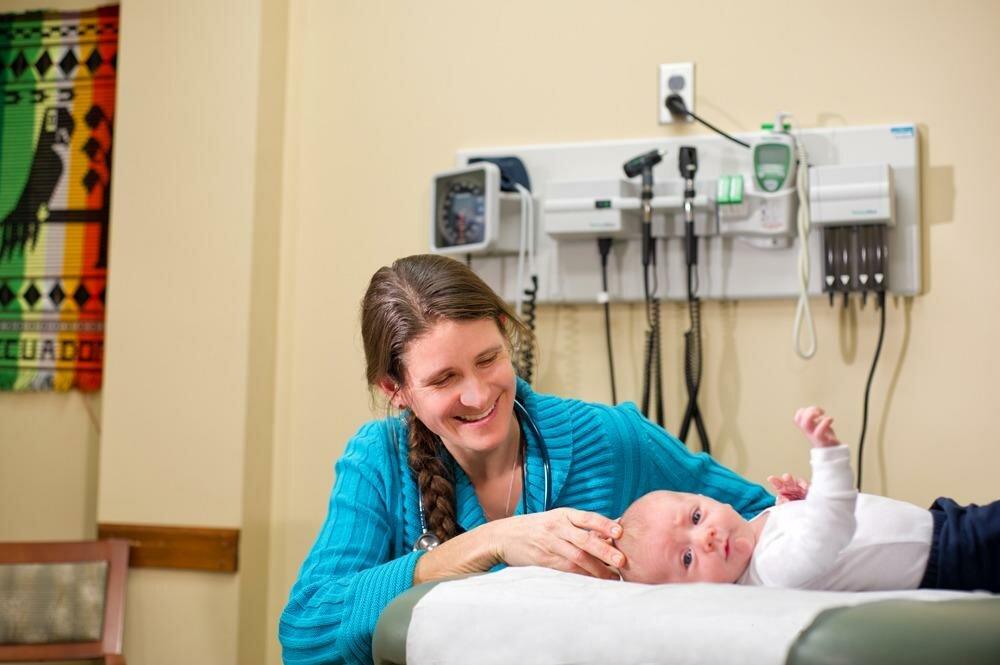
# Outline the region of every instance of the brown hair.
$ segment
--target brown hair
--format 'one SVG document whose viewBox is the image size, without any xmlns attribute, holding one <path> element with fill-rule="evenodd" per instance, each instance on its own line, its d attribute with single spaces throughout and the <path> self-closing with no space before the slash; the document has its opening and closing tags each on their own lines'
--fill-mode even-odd
<svg viewBox="0 0 1000 665">
<path fill-rule="evenodd" d="M 443 256 L 426 254 L 400 258 L 390 266 L 380 268 L 372 277 L 361 304 L 361 326 L 366 359 L 367 384 L 372 387 L 387 378 L 402 388 L 406 374 L 402 358 L 408 344 L 426 333 L 439 321 L 493 320 L 510 344 L 512 357 L 517 357 L 523 348 L 533 345 L 533 334 L 514 314 L 506 303 L 464 263 Z M 427 517 L 427 528 L 443 542 L 456 534 L 453 481 L 439 454 L 442 445 L 439 437 L 432 432 L 411 412 L 408 417 L 408 463 L 415 477 Z"/>
</svg>

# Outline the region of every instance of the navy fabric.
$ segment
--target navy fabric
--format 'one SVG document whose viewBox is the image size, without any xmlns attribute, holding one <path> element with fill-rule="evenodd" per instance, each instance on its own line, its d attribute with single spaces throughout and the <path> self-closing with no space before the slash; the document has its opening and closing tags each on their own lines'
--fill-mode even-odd
<svg viewBox="0 0 1000 665">
<path fill-rule="evenodd" d="M 930 554 L 925 575 L 921 583 L 921 588 L 930 588 L 960 590 L 984 590 L 1000 594 L 1000 500 L 984 506 L 973 505 L 961 506 L 951 499 L 940 497 L 930 508 L 934 523 Z"/>
</svg>

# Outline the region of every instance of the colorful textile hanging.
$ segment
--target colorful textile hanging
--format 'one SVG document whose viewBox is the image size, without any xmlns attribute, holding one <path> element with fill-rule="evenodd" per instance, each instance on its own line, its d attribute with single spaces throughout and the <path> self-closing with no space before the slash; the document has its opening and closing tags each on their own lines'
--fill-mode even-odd
<svg viewBox="0 0 1000 665">
<path fill-rule="evenodd" d="M 97 390 L 101 386 L 107 273 L 110 181 L 119 17 L 117 5 L 84 12 L 35 12 L 0 15 L 0 306 L 0 390 Z"/>
</svg>

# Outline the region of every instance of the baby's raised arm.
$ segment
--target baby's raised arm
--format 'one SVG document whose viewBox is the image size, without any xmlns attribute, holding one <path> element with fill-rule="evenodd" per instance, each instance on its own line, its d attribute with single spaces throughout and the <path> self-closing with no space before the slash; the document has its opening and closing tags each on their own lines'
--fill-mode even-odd
<svg viewBox="0 0 1000 665">
<path fill-rule="evenodd" d="M 854 535 L 856 524 L 854 512 L 857 494 L 853 486 L 849 450 L 837 438 L 832 428 L 833 420 L 818 406 L 799 408 L 794 418 L 795 423 L 811 443 L 812 484 L 804 501 L 797 507 L 790 506 L 781 514 L 782 538 L 755 551 L 756 570 L 762 583 L 768 586 L 803 587 L 818 577 L 828 574 L 835 564 L 838 556 Z"/>
</svg>

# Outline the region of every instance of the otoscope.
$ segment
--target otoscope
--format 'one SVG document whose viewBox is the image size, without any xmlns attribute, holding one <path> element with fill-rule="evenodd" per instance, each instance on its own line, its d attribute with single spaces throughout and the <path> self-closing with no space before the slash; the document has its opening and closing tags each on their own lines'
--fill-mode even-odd
<svg viewBox="0 0 1000 665">
<path fill-rule="evenodd" d="M 694 206 L 695 190 L 694 179 L 698 168 L 696 147 L 682 146 L 679 153 L 679 169 L 681 177 L 684 181 L 684 198 L 683 202 L 685 237 L 685 253 L 687 269 L 687 295 L 691 328 L 685 333 L 685 382 L 689 398 L 678 437 L 685 443 L 692 420 L 697 428 L 703 451 L 710 454 L 710 445 L 707 433 L 697 401 L 702 371 L 702 362 L 700 324 L 700 301 L 697 296 L 698 286 L 697 263 L 697 239 L 694 232 Z"/>
<path fill-rule="evenodd" d="M 659 318 L 659 303 L 655 296 L 657 286 L 656 279 L 656 259 L 655 242 L 652 236 L 653 167 L 662 161 L 665 151 L 654 149 L 628 160 L 623 166 L 626 176 L 630 178 L 641 175 L 642 179 L 641 198 L 642 256 L 644 293 L 646 305 L 648 329 L 646 335 L 642 405 L 643 415 L 649 416 L 651 384 L 655 387 L 657 397 L 656 406 L 657 424 L 664 425 L 664 417 L 660 355 Z M 650 284 L 652 275 L 652 288 Z"/>
<path fill-rule="evenodd" d="M 653 181 L 652 168 L 662 161 L 665 151 L 655 149 L 637 156 L 626 162 L 623 166 L 626 176 L 630 178 L 642 175 L 641 202 L 642 242 L 642 262 L 645 269 L 651 262 L 655 264 L 654 247 L 651 230 L 652 216 Z"/>
<path fill-rule="evenodd" d="M 679 154 L 679 170 L 684 183 L 684 198 L 683 202 L 685 235 L 685 252 L 688 275 L 688 296 L 690 300 L 694 295 L 692 288 L 692 277 L 697 278 L 696 272 L 697 260 L 697 241 L 694 234 L 694 199 L 695 195 L 694 178 L 698 168 L 696 148 L 689 146 L 681 146 Z M 693 289 L 697 291 L 697 285 Z"/>
</svg>

